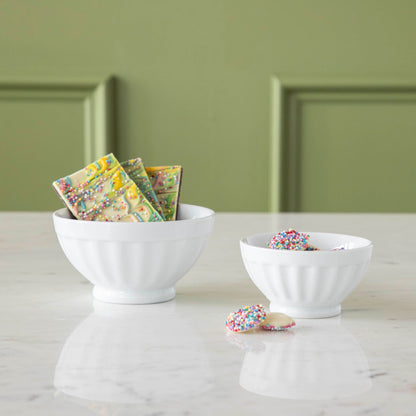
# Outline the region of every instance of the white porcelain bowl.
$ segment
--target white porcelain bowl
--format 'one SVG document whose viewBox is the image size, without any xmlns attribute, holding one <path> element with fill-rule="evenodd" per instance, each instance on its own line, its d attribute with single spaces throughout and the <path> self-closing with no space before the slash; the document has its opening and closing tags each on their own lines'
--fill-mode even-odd
<svg viewBox="0 0 416 416">
<path fill-rule="evenodd" d="M 373 248 L 371 241 L 360 237 L 338 234 L 307 232 L 310 236 L 310 243 L 322 250 L 315 251 L 272 250 L 266 245 L 275 233 L 259 234 L 244 238 L 240 241 L 241 253 L 245 267 L 251 279 L 260 290 L 270 301 L 270 312 L 282 312 L 296 318 L 320 318 L 338 315 L 341 310 L 341 303 L 352 291 L 362 279 L 370 260 Z M 341 246 L 345 250 L 331 250 Z"/>
<path fill-rule="evenodd" d="M 180 203 L 177 221 L 144 223 L 98 222 L 72 219 L 66 208 L 54 212 L 53 217 L 55 230 L 62 248 L 69 261 L 80 273 L 94 285 L 93 294 L 96 299 L 110 303 L 139 304 L 163 302 L 174 298 L 175 294 L 174 284 L 189 271 L 201 253 L 213 228 L 215 213 L 207 208 Z"/>
</svg>

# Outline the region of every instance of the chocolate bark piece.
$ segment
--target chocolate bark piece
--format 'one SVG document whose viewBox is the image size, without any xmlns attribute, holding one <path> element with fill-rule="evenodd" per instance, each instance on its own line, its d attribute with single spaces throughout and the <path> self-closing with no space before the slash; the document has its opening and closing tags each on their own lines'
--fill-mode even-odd
<svg viewBox="0 0 416 416">
<path fill-rule="evenodd" d="M 165 217 L 166 221 L 172 221 L 177 219 L 177 214 L 179 201 L 182 176 L 182 166 L 160 166 L 158 167 L 145 167 L 150 180 Z"/>
<path fill-rule="evenodd" d="M 53 187 L 71 212 L 78 220 L 103 221 L 119 221 L 140 222 L 163 221 L 161 217 L 127 174 L 113 154 L 108 154 L 80 170 L 53 182 Z"/>
<path fill-rule="evenodd" d="M 150 181 L 141 158 L 135 158 L 122 162 L 121 165 L 130 178 L 132 179 L 142 193 L 164 220 L 165 218 L 161 206 L 153 189 Z"/>
</svg>

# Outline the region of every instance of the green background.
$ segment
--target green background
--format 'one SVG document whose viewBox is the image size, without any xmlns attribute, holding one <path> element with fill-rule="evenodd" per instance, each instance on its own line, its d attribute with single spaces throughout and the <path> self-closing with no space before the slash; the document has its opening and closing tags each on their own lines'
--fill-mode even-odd
<svg viewBox="0 0 416 416">
<path fill-rule="evenodd" d="M 266 211 L 272 209 L 276 183 L 281 183 L 281 209 L 305 211 L 414 212 L 416 205 L 414 156 L 416 152 L 416 95 L 406 89 L 389 91 L 390 87 L 405 80 L 410 89 L 415 85 L 416 3 L 412 1 L 320 1 L 240 0 L 110 1 L 2 0 L 0 5 L 0 83 L 11 80 L 24 81 L 105 79 L 111 75 L 115 77 L 115 142 L 111 149 L 120 160 L 141 156 L 147 165 L 181 164 L 184 168 L 182 201 L 207 206 L 218 211 Z M 83 105 L 81 101 L 10 97 L 0 94 L 1 210 L 52 210 L 62 206 L 51 187 L 52 181 L 84 166 L 83 141 Z M 320 86 L 335 79 L 342 86 L 360 80 L 359 90 L 344 89 L 335 101 L 329 92 L 316 87 L 315 96 L 306 97 L 296 110 L 296 154 L 290 157 L 289 133 L 281 135 L 281 168 L 276 172 L 272 127 L 277 117 L 271 83 L 272 77 L 298 79 Z M 379 79 L 380 90 L 367 92 L 365 85 Z M 290 193 L 296 194 L 295 203 L 286 203 Z"/>
</svg>

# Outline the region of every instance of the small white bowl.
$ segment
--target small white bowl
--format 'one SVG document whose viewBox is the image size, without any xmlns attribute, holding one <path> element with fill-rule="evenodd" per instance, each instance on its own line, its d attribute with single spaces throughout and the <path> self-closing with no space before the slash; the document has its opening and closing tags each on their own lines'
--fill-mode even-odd
<svg viewBox="0 0 416 416">
<path fill-rule="evenodd" d="M 143 223 L 99 222 L 72 219 L 67 209 L 61 209 L 53 213 L 54 227 L 63 251 L 73 266 L 88 280 L 94 285 L 93 294 L 95 298 L 105 302 L 127 304 L 140 304 L 164 302 L 175 297 L 174 284 L 189 271 L 201 253 L 213 228 L 215 213 L 210 209 L 193 205 L 179 204 L 178 221 Z"/>
<path fill-rule="evenodd" d="M 310 236 L 310 243 L 322 250 L 315 251 L 273 250 L 266 246 L 275 233 L 257 234 L 240 240 L 241 255 L 246 269 L 251 279 L 260 290 L 270 301 L 270 311 L 285 313 L 295 318 L 322 318 L 338 315 L 341 311 L 341 303 L 361 281 L 370 261 L 373 246 L 370 240 L 359 237 L 339 234 L 307 232 Z M 345 250 L 331 250 L 342 246 Z"/>
</svg>

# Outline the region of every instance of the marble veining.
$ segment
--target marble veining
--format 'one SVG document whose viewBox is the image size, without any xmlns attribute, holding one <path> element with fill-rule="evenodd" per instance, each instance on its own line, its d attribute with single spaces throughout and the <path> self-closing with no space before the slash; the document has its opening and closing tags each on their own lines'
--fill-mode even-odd
<svg viewBox="0 0 416 416">
<path fill-rule="evenodd" d="M 0 413 L 6 415 L 122 415 L 248 415 L 266 411 L 284 415 L 309 416 L 393 415 L 408 416 L 416 414 L 416 362 L 414 351 L 416 336 L 416 259 L 413 238 L 416 232 L 416 214 L 218 214 L 213 234 L 199 261 L 176 286 L 177 296 L 173 301 L 152 305 L 112 305 L 92 300 L 90 284 L 71 266 L 62 253 L 53 230 L 50 213 L 0 213 L 0 280 L 3 289 L 0 293 Z M 279 333 L 232 334 L 224 329 L 224 321 L 229 312 L 247 304 L 268 302 L 252 283 L 244 270 L 239 251 L 239 238 L 255 233 L 279 231 L 290 227 L 307 231 L 335 232 L 362 236 L 374 242 L 374 255 L 364 279 L 342 305 L 342 314 L 335 318 L 315 320 L 298 320 L 294 330 Z"/>
</svg>

